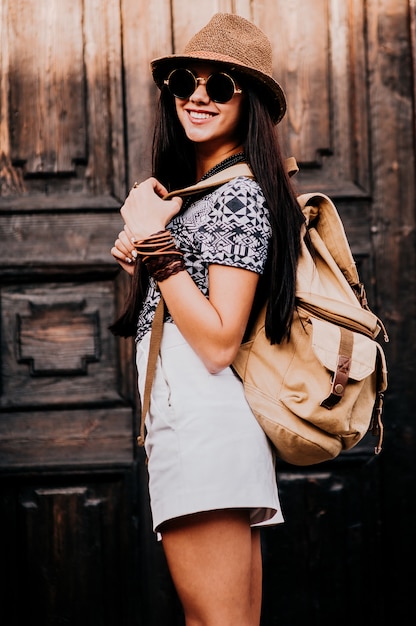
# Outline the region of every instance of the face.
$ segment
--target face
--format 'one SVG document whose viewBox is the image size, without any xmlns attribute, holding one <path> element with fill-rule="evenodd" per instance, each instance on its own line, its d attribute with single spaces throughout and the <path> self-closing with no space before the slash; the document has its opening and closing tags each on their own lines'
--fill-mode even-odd
<svg viewBox="0 0 416 626">
<path fill-rule="evenodd" d="M 175 97 L 176 110 L 179 120 L 183 127 L 188 138 L 200 148 L 212 152 L 217 150 L 228 151 L 238 146 L 242 140 L 239 134 L 239 123 L 242 115 L 243 95 L 236 80 L 235 87 L 237 92 L 232 95 L 231 99 L 224 103 L 214 101 L 207 92 L 206 81 L 211 74 L 221 71 L 218 67 L 208 64 L 196 64 L 189 67 L 198 78 L 197 87 L 189 97 L 184 99 Z M 214 87 L 211 94 L 215 98 Z M 211 92 L 209 86 L 207 91 Z M 229 72 L 224 68 L 225 73 Z"/>
</svg>

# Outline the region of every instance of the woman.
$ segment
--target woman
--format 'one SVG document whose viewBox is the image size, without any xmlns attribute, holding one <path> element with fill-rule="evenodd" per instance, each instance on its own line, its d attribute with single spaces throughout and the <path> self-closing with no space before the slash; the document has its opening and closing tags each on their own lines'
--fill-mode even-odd
<svg viewBox="0 0 416 626">
<path fill-rule="evenodd" d="M 303 218 L 287 177 L 273 127 L 284 116 L 285 96 L 272 75 L 272 54 L 269 40 L 257 27 L 238 15 L 218 14 L 189 41 L 183 54 L 158 58 L 151 63 L 153 77 L 161 92 L 153 145 L 153 177 L 133 187 L 120 212 L 125 225 L 110 253 L 133 276 L 132 293 L 124 313 L 111 329 L 115 334 L 136 336 L 139 389 L 143 397 L 151 323 L 161 294 L 168 308 L 146 424 L 149 483 L 154 530 L 160 533 L 169 568 L 184 609 L 187 626 L 258 626 L 260 619 L 262 574 L 259 527 L 282 522 L 272 452 L 245 399 L 242 386 L 230 366 L 257 310 L 268 297 L 267 332 L 272 343 L 287 337 L 294 307 L 295 277 Z M 194 197 L 162 199 L 169 191 L 190 185 L 242 160 L 248 162 L 256 179 L 239 177 Z"/>
</svg>

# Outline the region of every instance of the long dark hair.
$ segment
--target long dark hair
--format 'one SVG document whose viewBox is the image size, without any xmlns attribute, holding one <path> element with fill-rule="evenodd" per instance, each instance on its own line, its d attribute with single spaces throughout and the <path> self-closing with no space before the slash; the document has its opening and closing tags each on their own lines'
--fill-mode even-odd
<svg viewBox="0 0 416 626">
<path fill-rule="evenodd" d="M 259 308 L 267 301 L 265 325 L 266 335 L 272 343 L 280 343 L 282 339 L 288 338 L 295 305 L 296 272 L 301 243 L 300 232 L 305 219 L 296 199 L 296 195 L 289 178 L 281 152 L 276 129 L 266 107 L 254 91 L 248 90 L 247 104 L 248 108 L 248 129 L 244 145 L 244 151 L 248 162 L 264 194 L 269 211 L 272 234 L 265 271 L 260 279 L 252 314 L 252 318 L 256 316 Z"/>
<path fill-rule="evenodd" d="M 279 343 L 290 335 L 290 329 L 295 303 L 296 273 L 297 263 L 300 252 L 300 233 L 304 219 L 284 165 L 275 128 L 266 105 L 256 91 L 247 86 L 244 90 L 246 95 L 242 126 L 245 134 L 242 141 L 246 158 L 264 194 L 269 210 L 272 234 L 265 271 L 259 282 L 248 328 L 250 327 L 260 309 L 267 301 L 265 334 L 272 343 Z M 177 116 L 173 98 L 165 88 L 161 90 L 153 139 L 153 174 L 170 190 L 182 188 L 195 182 L 195 157 L 193 144 L 187 138 Z M 138 316 L 148 284 L 148 275 L 140 261 L 135 268 L 131 291 L 122 315 L 109 328 L 114 334 L 126 337 L 135 335 Z"/>
</svg>

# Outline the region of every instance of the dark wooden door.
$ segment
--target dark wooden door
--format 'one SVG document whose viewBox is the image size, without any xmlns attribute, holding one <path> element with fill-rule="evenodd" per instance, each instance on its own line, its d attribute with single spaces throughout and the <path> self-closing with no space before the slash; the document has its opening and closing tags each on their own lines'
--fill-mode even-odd
<svg viewBox="0 0 416 626">
<path fill-rule="evenodd" d="M 135 393 L 131 346 L 117 344 L 107 329 L 115 314 L 122 285 L 108 251 L 120 225 L 118 210 L 126 190 L 126 162 L 122 43 L 122 18 L 119 1 L 100 2 L 75 0 L 1 1 L 1 198 L 0 202 L 1 276 L 1 405 L 0 430 L 1 494 L 1 568 L 3 577 L 0 621 L 5 625 L 26 624 L 35 619 L 43 624 L 139 624 L 139 572 L 141 561 L 138 545 L 137 476 L 134 446 Z"/>
<path fill-rule="evenodd" d="M 6 626 L 21 626 L 36 618 L 41 624 L 179 626 L 184 622 L 160 546 L 151 532 L 145 462 L 135 443 L 138 415 L 133 346 L 130 341 L 118 341 L 107 331 L 128 287 L 108 252 L 121 224 L 118 210 L 132 182 L 149 176 L 150 134 L 157 91 L 149 78 L 149 59 L 180 48 L 218 10 L 235 12 L 254 20 L 273 40 L 275 75 L 288 95 L 288 114 L 279 129 L 286 155 L 294 155 L 302 168 L 296 182 L 299 191 L 318 190 L 330 194 L 338 205 L 371 305 L 387 325 L 391 343 L 386 347 L 390 380 L 385 409 L 386 438 L 383 453 L 375 459 L 371 436 L 334 462 L 302 469 L 278 463 L 278 475 L 286 524 L 263 532 L 265 576 L 262 626 L 351 625 L 360 620 L 370 624 L 410 623 L 415 616 L 413 602 L 414 574 L 404 574 L 416 555 L 414 533 L 416 518 L 414 499 L 416 468 L 414 448 L 416 308 L 415 303 L 414 68 L 416 32 L 415 0 L 267 0 L 259 4 L 248 0 L 194 2 L 158 0 L 0 0 L 0 314 L 1 336 L 0 436 L 0 553 L 1 557 L 0 620 Z"/>
</svg>

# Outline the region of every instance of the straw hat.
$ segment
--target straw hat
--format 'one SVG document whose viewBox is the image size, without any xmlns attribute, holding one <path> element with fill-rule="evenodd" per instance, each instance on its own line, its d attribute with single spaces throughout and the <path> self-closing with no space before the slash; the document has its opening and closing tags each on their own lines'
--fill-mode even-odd
<svg viewBox="0 0 416 626">
<path fill-rule="evenodd" d="M 257 87 L 267 103 L 271 116 L 275 124 L 281 120 L 286 110 L 286 100 L 282 88 L 272 76 L 272 48 L 269 39 L 258 27 L 239 15 L 224 13 L 217 13 L 211 19 L 208 24 L 192 37 L 185 48 L 183 54 L 175 54 L 157 58 L 151 61 L 151 68 L 153 77 L 158 87 L 162 88 L 164 80 L 172 69 L 182 64 L 189 65 L 189 61 L 200 61 L 219 62 L 242 76 L 250 78 L 251 85 Z"/>
</svg>

